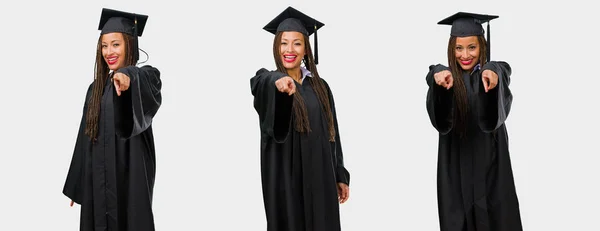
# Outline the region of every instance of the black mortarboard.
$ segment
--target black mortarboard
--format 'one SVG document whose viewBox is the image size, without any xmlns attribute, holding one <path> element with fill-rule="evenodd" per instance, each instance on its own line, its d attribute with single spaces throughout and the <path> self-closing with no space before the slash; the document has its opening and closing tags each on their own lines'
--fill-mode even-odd
<svg viewBox="0 0 600 231">
<path fill-rule="evenodd" d="M 275 34 L 282 31 L 294 31 L 299 32 L 307 36 L 309 36 L 314 33 L 314 50 L 315 64 L 318 64 L 318 49 L 317 30 L 321 28 L 324 24 L 291 7 L 288 7 L 281 13 L 265 26 L 263 29 L 271 33 Z"/>
<path fill-rule="evenodd" d="M 143 15 L 119 11 L 111 9 L 103 8 L 102 11 L 98 29 L 101 30 L 101 35 L 114 32 L 119 32 L 123 33 L 128 34 L 134 37 L 135 55 L 135 60 L 139 60 L 139 54 L 137 44 L 137 37 L 141 37 L 145 27 L 148 17 L 147 15 Z"/>
<path fill-rule="evenodd" d="M 488 60 L 491 60 L 490 35 L 490 30 L 489 21 L 497 18 L 500 16 L 478 14 L 462 12 L 459 12 L 438 22 L 438 24 L 445 25 L 451 25 L 451 36 L 461 37 L 472 36 L 477 36 L 484 35 L 484 30 L 481 24 L 487 22 L 487 56 Z"/>
</svg>

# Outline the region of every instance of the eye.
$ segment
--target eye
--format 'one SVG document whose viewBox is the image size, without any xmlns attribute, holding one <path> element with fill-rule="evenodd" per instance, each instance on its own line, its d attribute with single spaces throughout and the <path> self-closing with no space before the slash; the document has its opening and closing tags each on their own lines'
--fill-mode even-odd
<svg viewBox="0 0 600 231">
<path fill-rule="evenodd" d="M 460 47 L 456 47 L 457 52 L 458 51 L 460 51 L 464 48 Z"/>
<path fill-rule="evenodd" d="M 282 42 L 281 45 L 287 45 L 287 42 Z"/>
<path fill-rule="evenodd" d="M 117 47 L 121 45 L 117 43 L 112 45 L 115 47 Z"/>
<path fill-rule="evenodd" d="M 301 46 L 302 44 L 298 42 L 299 43 L 295 43 L 296 46 Z"/>
<path fill-rule="evenodd" d="M 474 46 L 470 46 L 469 48 L 470 50 L 474 50 L 478 47 Z"/>
</svg>

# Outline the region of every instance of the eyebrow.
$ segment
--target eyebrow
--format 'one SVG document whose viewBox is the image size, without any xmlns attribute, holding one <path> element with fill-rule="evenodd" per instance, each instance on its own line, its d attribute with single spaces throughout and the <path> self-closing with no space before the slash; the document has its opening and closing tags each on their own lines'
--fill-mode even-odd
<svg viewBox="0 0 600 231">
<path fill-rule="evenodd" d="M 110 43 L 119 42 L 121 42 L 121 40 L 115 40 L 117 39 L 110 41 Z M 103 40 L 102 44 L 106 44 L 108 42 L 104 42 Z"/>
<path fill-rule="evenodd" d="M 300 38 L 295 38 L 297 39 L 292 39 L 292 41 L 302 41 L 302 39 Z M 282 40 L 287 41 L 291 39 L 283 38 L 282 39 Z"/>
</svg>

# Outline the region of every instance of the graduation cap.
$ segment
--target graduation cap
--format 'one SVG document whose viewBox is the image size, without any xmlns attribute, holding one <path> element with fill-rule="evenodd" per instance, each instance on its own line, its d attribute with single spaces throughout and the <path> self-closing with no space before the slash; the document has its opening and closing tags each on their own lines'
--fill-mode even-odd
<svg viewBox="0 0 600 231">
<path fill-rule="evenodd" d="M 263 29 L 271 33 L 275 34 L 279 32 L 286 31 L 294 31 L 299 32 L 308 37 L 314 33 L 314 50 L 315 64 L 318 64 L 318 47 L 317 30 L 321 28 L 324 24 L 309 16 L 291 7 L 288 7 L 281 13 L 265 26 Z"/>
<path fill-rule="evenodd" d="M 139 55 L 137 41 L 137 37 L 141 37 L 145 27 L 148 17 L 147 15 L 144 15 L 120 11 L 111 9 L 103 8 L 102 11 L 98 29 L 101 31 L 101 35 L 109 33 L 117 32 L 124 33 L 130 35 L 134 37 L 134 57 L 136 61 L 139 59 Z"/>
<path fill-rule="evenodd" d="M 500 16 L 469 13 L 463 12 L 459 12 L 438 22 L 438 24 L 443 25 L 451 25 L 451 36 L 462 37 L 473 36 L 477 36 L 484 35 L 484 30 L 481 23 L 487 23 L 487 57 L 488 61 L 491 60 L 491 49 L 490 26 L 489 21 L 497 18 Z"/>
</svg>

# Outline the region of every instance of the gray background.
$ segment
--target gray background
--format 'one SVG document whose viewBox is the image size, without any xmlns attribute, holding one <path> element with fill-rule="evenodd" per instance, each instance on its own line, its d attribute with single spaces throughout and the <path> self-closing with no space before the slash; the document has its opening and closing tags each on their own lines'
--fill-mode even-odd
<svg viewBox="0 0 600 231">
<path fill-rule="evenodd" d="M 419 1 L 402 4 L 396 1 L 179 1 L 165 1 L 22 1 L 2 2 L 0 9 L 0 67 L 2 71 L 0 127 L 0 175 L 1 179 L 0 230 L 78 230 L 79 206 L 70 208 L 68 199 L 61 192 L 69 165 L 81 116 L 85 91 L 92 80 L 98 22 L 102 6 L 151 15 L 140 44 L 151 55 L 148 63 L 160 69 L 163 82 L 163 104 L 154 121 L 157 156 L 157 170 L 154 201 L 155 222 L 158 230 L 264 230 L 266 226 L 260 182 L 258 117 L 252 106 L 249 80 L 260 67 L 275 68 L 271 51 L 273 36 L 260 29 L 289 4 L 326 24 L 319 32 L 320 73 L 329 83 L 335 96 L 346 165 L 352 175 L 351 199 L 340 208 L 343 230 L 438 230 L 436 186 L 437 134 L 430 124 L 425 107 L 426 84 L 424 79 L 430 64 L 446 62 L 446 48 L 450 27 L 436 25 L 437 21 L 458 11 L 476 12 L 500 15 L 499 19 L 492 21 L 492 59 L 509 61 L 513 69 L 511 88 L 515 97 L 508 123 L 511 156 L 525 230 L 598 230 L 595 220 L 599 217 L 598 158 L 598 65 L 599 44 L 597 9 L 584 1 L 536 4 L 519 1 Z"/>
</svg>

